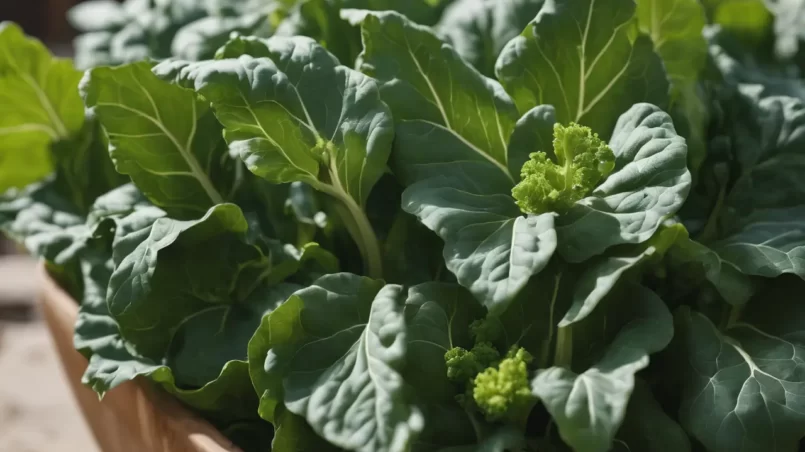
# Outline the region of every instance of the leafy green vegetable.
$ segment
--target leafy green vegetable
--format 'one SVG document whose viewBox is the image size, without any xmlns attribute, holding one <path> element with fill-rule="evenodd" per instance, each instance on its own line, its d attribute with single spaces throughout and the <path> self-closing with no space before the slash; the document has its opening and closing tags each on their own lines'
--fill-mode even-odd
<svg viewBox="0 0 805 452">
<path fill-rule="evenodd" d="M 10 23 L 0 27 L 0 230 L 45 262 L 52 276 L 80 302 L 73 345 L 89 362 L 82 381 L 101 396 L 133 378 L 146 379 L 200 414 L 245 451 L 673 451 L 798 451 L 805 435 L 801 390 L 801 294 L 805 286 L 804 84 L 799 43 L 800 2 L 749 0 L 270 0 L 93 0 L 73 8 L 69 20 L 83 33 L 76 42 L 76 65 L 91 68 L 83 75 Z"/>
<path fill-rule="evenodd" d="M 661 60 L 652 50 L 651 38 L 641 35 L 635 36 L 632 30 L 636 7 L 632 0 L 556 0 L 545 3 L 534 21 L 521 35 L 511 40 L 502 51 L 496 66 L 496 73 L 502 84 L 511 95 L 522 114 L 539 105 L 549 104 L 555 107 L 557 120 L 561 123 L 575 122 L 587 126 L 607 140 L 618 116 L 637 103 L 645 101 L 665 108 L 668 94 L 666 76 Z"/>
</svg>

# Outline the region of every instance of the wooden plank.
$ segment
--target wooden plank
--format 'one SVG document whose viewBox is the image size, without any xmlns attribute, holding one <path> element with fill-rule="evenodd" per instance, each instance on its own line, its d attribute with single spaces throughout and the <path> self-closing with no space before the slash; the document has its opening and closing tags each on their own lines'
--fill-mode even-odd
<svg viewBox="0 0 805 452">
<path fill-rule="evenodd" d="M 79 382 L 87 366 L 87 360 L 73 348 L 72 336 L 78 309 L 77 303 L 50 278 L 44 266 L 40 264 L 38 271 L 40 279 L 40 303 L 70 385 L 87 421 L 103 452 L 240 452 L 240 450 L 211 425 L 186 409 L 168 395 L 153 389 L 146 382 L 139 380 L 127 382 L 110 391 L 101 402 L 94 392 Z"/>
</svg>

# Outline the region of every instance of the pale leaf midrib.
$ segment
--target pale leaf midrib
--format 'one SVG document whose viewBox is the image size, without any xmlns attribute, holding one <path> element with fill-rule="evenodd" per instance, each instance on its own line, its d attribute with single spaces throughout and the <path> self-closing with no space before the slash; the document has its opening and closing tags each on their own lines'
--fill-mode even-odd
<svg viewBox="0 0 805 452">
<path fill-rule="evenodd" d="M 188 165 L 194 177 L 202 187 L 210 199 L 215 204 L 219 204 L 224 202 L 222 197 L 214 187 L 208 177 L 203 171 L 198 161 L 189 149 L 185 149 L 178 140 L 160 121 L 144 112 L 121 103 L 113 102 L 98 102 L 96 105 L 100 107 L 119 108 L 140 116 L 148 120 L 158 127 L 163 133 L 172 143 Z M 194 116 L 193 123 L 198 119 Z M 195 99 L 190 100 L 195 104 Z"/>
</svg>

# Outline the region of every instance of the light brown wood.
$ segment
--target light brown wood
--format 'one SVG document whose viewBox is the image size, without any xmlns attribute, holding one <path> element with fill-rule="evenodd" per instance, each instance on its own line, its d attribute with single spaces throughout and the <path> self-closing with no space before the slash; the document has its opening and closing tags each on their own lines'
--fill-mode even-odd
<svg viewBox="0 0 805 452">
<path fill-rule="evenodd" d="M 129 381 L 112 390 L 100 401 L 95 393 L 81 384 L 80 380 L 87 366 L 87 360 L 73 348 L 73 332 L 79 306 L 48 274 L 42 263 L 38 270 L 40 282 L 40 304 L 70 385 L 81 409 L 101 449 L 105 452 L 238 452 L 241 451 L 212 426 L 183 407 L 168 395 L 151 388 L 145 381 Z"/>
</svg>

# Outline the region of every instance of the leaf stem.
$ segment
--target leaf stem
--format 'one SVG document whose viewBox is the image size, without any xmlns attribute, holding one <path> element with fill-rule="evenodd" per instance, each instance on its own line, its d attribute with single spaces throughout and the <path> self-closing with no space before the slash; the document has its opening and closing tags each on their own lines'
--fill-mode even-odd
<svg viewBox="0 0 805 452">
<path fill-rule="evenodd" d="M 568 369 L 570 369 L 572 361 L 572 326 L 568 326 L 564 327 L 558 327 L 554 361 L 554 365 Z"/>
<path fill-rule="evenodd" d="M 364 211 L 352 197 L 341 186 L 336 176 L 331 184 L 319 184 L 316 188 L 336 198 L 346 210 L 341 213 L 346 217 L 348 231 L 357 245 L 362 255 L 367 276 L 377 279 L 381 279 L 383 275 L 382 270 L 382 255 L 377 237 Z"/>
</svg>

